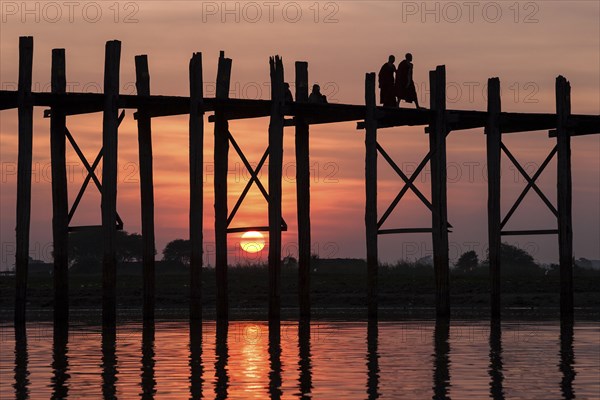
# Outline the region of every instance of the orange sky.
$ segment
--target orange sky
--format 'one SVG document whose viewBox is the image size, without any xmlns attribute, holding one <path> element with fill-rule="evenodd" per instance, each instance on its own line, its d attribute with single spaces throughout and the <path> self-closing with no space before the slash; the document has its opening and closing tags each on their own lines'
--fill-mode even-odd
<svg viewBox="0 0 600 400">
<path fill-rule="evenodd" d="M 49 90 L 51 48 L 64 47 L 67 52 L 67 80 L 70 91 L 99 91 L 102 85 L 105 40 L 122 40 L 121 93 L 134 93 L 134 55 L 149 54 L 152 94 L 188 95 L 188 61 L 194 51 L 203 51 L 205 96 L 213 96 L 219 49 L 233 59 L 231 98 L 269 98 L 268 56 L 278 53 L 283 57 L 287 81 L 294 82 L 294 60 L 309 61 L 309 80 L 320 83 L 331 102 L 363 104 L 364 72 L 377 71 L 390 53 L 400 58 L 407 50 L 414 54 L 415 76 L 421 104 L 428 104 L 428 71 L 440 64 L 446 64 L 448 108 L 485 110 L 486 78 L 496 76 L 501 78 L 503 111 L 554 112 L 554 78 L 561 73 L 571 81 L 573 113 L 600 114 L 600 6 L 596 1 L 568 2 L 390 2 L 386 1 L 284 2 L 173 2 L 126 2 L 83 2 L 71 9 L 63 3 L 3 2 L 0 29 L 0 79 L 3 90 L 17 87 L 18 36 L 34 35 L 34 90 Z M 311 127 L 312 217 L 314 251 L 325 257 L 364 257 L 364 138 L 353 122 Z M 486 247 L 485 141 L 482 129 L 451 133 L 448 142 L 448 216 L 455 229 L 450 236 L 451 259 L 472 248 L 484 257 Z M 153 129 L 157 246 L 159 253 L 169 240 L 187 237 L 188 200 L 187 117 L 153 119 Z M 599 160 L 600 136 L 573 138 L 573 207 L 575 256 L 599 259 L 600 175 Z M 33 258 L 51 259 L 51 207 L 49 125 L 40 108 L 35 110 L 31 254 Z M 17 111 L 0 112 L 2 180 L 0 198 L 2 268 L 14 264 L 14 241 L 17 145 Z M 140 232 L 140 217 L 136 125 L 129 111 L 120 129 L 118 208 L 128 232 Z M 429 144 L 421 126 L 380 130 L 380 142 L 407 173 L 419 163 Z M 290 230 L 283 234 L 284 255 L 295 252 L 296 234 L 293 128 L 286 129 L 284 143 L 284 187 L 283 211 Z M 532 175 L 554 144 L 545 131 L 507 136 L 504 141 Z M 380 256 L 383 261 L 418 258 L 432 253 L 429 234 L 380 237 Z M 231 122 L 231 130 L 251 162 L 257 163 L 266 147 L 268 119 Z M 94 158 L 101 142 L 101 114 L 68 118 L 68 126 L 89 159 Z M 212 124 L 205 124 L 205 232 L 207 261 L 213 264 Z M 553 228 L 556 222 L 532 191 L 515 215 L 509 228 Z M 431 219 L 417 198 L 409 194 L 386 223 L 387 227 L 425 227 Z M 253 188 L 233 224 L 237 226 L 267 224 L 266 205 L 257 189 Z M 511 237 L 509 241 L 528 250 L 543 262 L 557 262 L 556 237 Z M 401 187 L 401 181 L 380 157 L 379 204 L 380 216 Z M 503 157 L 503 214 L 513 204 L 525 182 Z M 99 194 L 90 186 L 73 224 L 94 224 L 100 221 Z M 230 210 L 249 177 L 232 148 L 230 154 Z M 69 198 L 72 202 L 84 177 L 82 165 L 69 147 L 70 179 Z M 555 200 L 555 159 L 538 181 L 551 200 Z M 230 235 L 231 263 L 247 261 L 238 249 L 239 235 Z M 428 175 L 416 180 L 425 195 L 429 195 Z"/>
</svg>

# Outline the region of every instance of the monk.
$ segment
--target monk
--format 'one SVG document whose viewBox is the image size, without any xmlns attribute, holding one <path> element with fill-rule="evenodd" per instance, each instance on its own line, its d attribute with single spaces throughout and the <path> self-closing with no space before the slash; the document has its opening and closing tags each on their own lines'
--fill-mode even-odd
<svg viewBox="0 0 600 400">
<path fill-rule="evenodd" d="M 419 105 L 415 85 L 413 79 L 413 72 L 412 55 L 411 53 L 407 53 L 404 60 L 400 63 L 397 70 L 395 83 L 396 95 L 398 99 L 398 106 L 402 99 L 408 103 L 415 103 L 417 109 L 421 108 Z"/>
<path fill-rule="evenodd" d="M 380 102 L 383 106 L 388 107 L 397 107 L 396 96 L 394 88 L 394 76 L 396 69 L 394 64 L 395 60 L 395 56 L 390 55 L 387 63 L 384 64 L 381 68 L 378 76 L 380 92 Z"/>
<path fill-rule="evenodd" d="M 309 103 L 313 103 L 324 104 L 328 103 L 326 96 L 321 93 L 320 91 L 320 87 L 318 84 L 314 84 L 312 88 L 312 91 L 309 96 L 308 101 Z"/>
</svg>

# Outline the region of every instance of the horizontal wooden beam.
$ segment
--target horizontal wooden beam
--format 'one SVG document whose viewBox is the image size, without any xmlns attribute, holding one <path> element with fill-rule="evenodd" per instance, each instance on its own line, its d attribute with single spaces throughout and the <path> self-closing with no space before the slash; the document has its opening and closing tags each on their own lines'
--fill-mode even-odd
<svg viewBox="0 0 600 400">
<path fill-rule="evenodd" d="M 242 233 L 250 231 L 263 232 L 268 232 L 270 227 L 266 226 L 255 226 L 253 227 L 247 227 L 229 228 L 227 229 L 227 233 Z M 287 226 L 282 224 L 281 229 L 281 231 L 287 231 Z"/>
<path fill-rule="evenodd" d="M 503 231 L 502 230 L 501 235 L 506 236 L 529 235 L 541 235 L 558 234 L 558 230 L 556 229 L 547 229 L 545 230 L 525 230 L 507 231 Z"/>
<path fill-rule="evenodd" d="M 377 233 L 380 235 L 391 234 L 412 233 L 431 233 L 433 229 L 429 228 L 397 228 L 395 229 L 379 229 Z"/>
<path fill-rule="evenodd" d="M 71 226 L 68 228 L 69 232 L 87 231 L 96 230 L 101 230 L 102 226 L 100 225 L 85 225 L 83 226 Z M 121 224 L 115 224 L 117 230 L 123 230 L 123 225 Z"/>
<path fill-rule="evenodd" d="M 356 129 L 364 129 L 365 105 L 298 103 L 287 103 L 283 110 L 287 116 L 303 115 L 308 125 L 354 121 L 358 121 Z M 33 92 L 32 99 L 34 106 L 49 107 L 60 105 L 66 116 L 92 113 L 102 111 L 104 95 L 100 93 L 66 93 L 62 94 Z M 117 103 L 120 109 L 135 109 L 144 108 L 150 117 L 159 117 L 189 114 L 189 96 L 168 96 L 154 95 L 148 96 L 120 95 Z M 228 120 L 265 117 L 270 115 L 271 101 L 256 99 L 228 99 L 204 98 L 202 112 L 212 112 L 218 107 L 224 110 Z M 555 136 L 556 115 L 552 113 L 504 113 L 500 114 L 499 120 L 500 128 L 503 134 L 541 130 L 550 130 L 550 137 Z M 427 125 L 430 119 L 430 109 L 416 109 L 377 107 L 376 114 L 379 128 L 388 128 L 398 126 L 410 126 Z M 485 127 L 488 117 L 486 111 L 458 110 L 447 110 L 448 125 L 450 130 L 465 130 Z M 600 134 L 600 115 L 570 115 L 567 126 L 572 130 L 571 136 Z M 0 110 L 17 108 L 18 91 L 0 90 Z M 295 122 L 288 120 L 285 126 L 293 126 Z M 47 110 L 44 116 L 49 117 L 51 113 Z M 208 121 L 212 122 L 214 118 L 210 116 Z"/>
</svg>

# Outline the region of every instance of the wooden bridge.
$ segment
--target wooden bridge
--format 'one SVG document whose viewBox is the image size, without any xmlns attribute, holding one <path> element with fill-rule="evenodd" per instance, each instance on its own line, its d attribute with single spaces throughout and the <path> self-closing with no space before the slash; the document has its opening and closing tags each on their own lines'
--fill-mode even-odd
<svg viewBox="0 0 600 400">
<path fill-rule="evenodd" d="M 357 129 L 365 130 L 365 214 L 368 279 L 368 317 L 377 318 L 378 282 L 378 234 L 432 233 L 437 317 L 448 317 L 450 313 L 449 288 L 449 261 L 446 174 L 446 137 L 450 132 L 483 127 L 487 145 L 488 191 L 488 227 L 492 317 L 501 316 L 500 249 L 502 235 L 558 234 L 561 289 L 561 318 L 573 318 L 573 265 L 571 199 L 571 137 L 600 133 L 600 116 L 570 114 L 570 83 L 560 75 L 556 80 L 556 111 L 552 113 L 507 113 L 501 111 L 499 78 L 488 79 L 488 111 L 446 110 L 446 67 L 439 66 L 429 74 L 431 93 L 430 110 L 376 107 L 376 74 L 367 72 L 365 82 L 365 105 L 308 103 L 308 66 L 306 62 L 295 62 L 295 102 L 286 102 L 282 59 L 277 56 L 270 58 L 271 100 L 229 99 L 232 60 L 220 53 L 215 98 L 205 98 L 203 94 L 202 53 L 194 53 L 189 64 L 190 96 L 163 96 L 151 94 L 147 55 L 135 57 L 137 95 L 119 95 L 120 41 L 109 41 L 106 45 L 104 79 L 104 93 L 66 93 L 65 50 L 52 50 L 51 93 L 32 93 L 33 37 L 20 37 L 18 91 L 0 91 L 0 110 L 18 108 L 18 160 L 16 234 L 16 288 L 15 321 L 25 321 L 30 221 L 33 107 L 48 107 L 44 116 L 50 118 L 54 259 L 54 316 L 56 320 L 68 320 L 68 231 L 95 228 L 70 226 L 70 221 L 90 179 L 101 192 L 103 245 L 103 323 L 113 325 L 116 319 L 116 231 L 124 226 L 116 208 L 118 127 L 125 114 L 120 109 L 133 109 L 138 128 L 143 248 L 143 315 L 145 320 L 153 320 L 155 305 L 155 255 L 151 118 L 189 114 L 189 165 L 190 191 L 189 234 L 191 245 L 189 306 L 191 320 L 202 319 L 201 286 L 203 231 L 203 163 L 204 113 L 213 112 L 208 120 L 214 124 L 216 274 L 217 288 L 216 308 L 218 320 L 227 320 L 228 313 L 227 233 L 250 230 L 267 231 L 269 235 L 268 280 L 269 321 L 279 321 L 280 314 L 281 232 L 288 227 L 282 217 L 282 163 L 284 126 L 295 126 L 296 181 L 299 248 L 299 307 L 301 320 L 310 319 L 310 277 L 311 235 L 310 220 L 309 125 L 357 121 Z M 429 151 L 411 176 L 405 174 L 377 141 L 378 129 L 423 124 L 429 139 Z M 503 134 L 549 129 L 549 140 L 556 140 L 556 144 L 535 175 L 529 176 L 502 141 Z M 256 169 L 250 165 L 229 128 L 228 120 L 270 117 L 267 147 Z M 531 188 L 537 193 L 557 218 L 557 229 L 510 231 L 502 229 Z M 91 164 L 87 161 L 67 127 L 67 116 L 103 112 L 102 148 Z M 431 210 L 431 227 L 381 229 L 382 224 L 410 189 Z M 235 228 L 230 224 L 252 184 L 257 185 L 268 202 L 268 226 Z M 527 185 L 507 214 L 502 218 L 500 206 L 500 164 L 503 151 L 527 181 Z M 385 159 L 406 184 L 380 218 L 377 208 L 377 154 Z M 230 213 L 227 202 L 227 174 L 230 143 L 252 176 Z M 66 143 L 68 139 L 87 169 L 88 175 L 71 208 L 68 202 L 66 167 Z M 535 183 L 554 155 L 557 155 L 557 206 L 550 201 Z M 431 170 L 431 199 L 427 199 L 415 185 L 415 180 L 428 162 Z M 268 157 L 268 189 L 259 181 L 258 174 Z M 93 172 L 103 158 L 101 183 Z"/>
</svg>

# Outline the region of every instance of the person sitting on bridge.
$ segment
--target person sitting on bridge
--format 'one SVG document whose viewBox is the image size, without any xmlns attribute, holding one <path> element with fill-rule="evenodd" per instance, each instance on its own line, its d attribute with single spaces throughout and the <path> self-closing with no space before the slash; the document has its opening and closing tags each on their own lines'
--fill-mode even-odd
<svg viewBox="0 0 600 400">
<path fill-rule="evenodd" d="M 290 89 L 290 87 L 289 83 L 285 82 L 284 81 L 285 93 L 285 102 L 287 103 L 291 103 L 294 101 L 292 93 Z"/>
<path fill-rule="evenodd" d="M 325 95 L 321 94 L 320 90 L 320 86 L 318 84 L 314 84 L 312 88 L 312 92 L 309 96 L 308 101 L 310 103 L 317 103 L 324 104 L 328 103 L 327 99 Z"/>
<path fill-rule="evenodd" d="M 415 86 L 413 79 L 413 72 L 412 55 L 411 53 L 407 53 L 404 60 L 399 64 L 396 74 L 395 87 L 399 105 L 401 100 L 404 100 L 409 103 L 415 102 L 417 109 L 420 109 Z"/>
<path fill-rule="evenodd" d="M 397 106 L 396 100 L 396 96 L 394 88 L 394 76 L 396 69 L 394 64 L 395 60 L 395 56 L 390 55 L 387 63 L 384 64 L 381 68 L 378 76 L 380 92 L 380 102 L 383 106 L 388 107 L 393 107 Z"/>
</svg>

